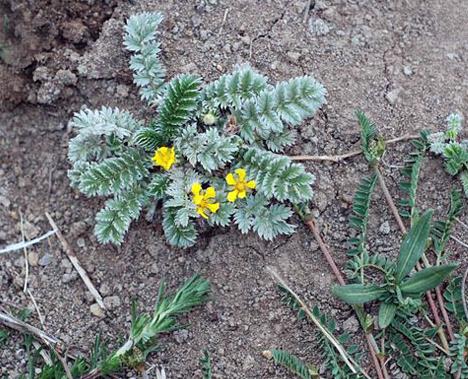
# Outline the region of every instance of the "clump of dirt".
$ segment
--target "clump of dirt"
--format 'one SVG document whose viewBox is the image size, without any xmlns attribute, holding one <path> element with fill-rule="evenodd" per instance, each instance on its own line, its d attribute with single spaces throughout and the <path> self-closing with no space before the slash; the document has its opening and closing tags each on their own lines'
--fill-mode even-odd
<svg viewBox="0 0 468 379">
<path fill-rule="evenodd" d="M 230 228 L 208 235 L 196 246 L 186 252 L 168 247 L 159 227 L 142 219 L 134 223 L 122 248 L 98 244 L 93 234 L 94 216 L 104 203 L 98 199 L 88 199 L 71 189 L 67 175 L 67 144 L 72 135 L 66 125 L 74 112 L 84 105 L 94 108 L 104 105 L 126 109 L 143 118 L 145 105 L 141 102 L 128 68 L 128 55 L 122 47 L 122 28 L 128 15 L 143 11 L 162 11 L 165 17 L 159 33 L 169 77 L 181 72 L 198 72 L 209 81 L 232 69 L 235 64 L 246 62 L 278 81 L 297 75 L 312 74 L 328 89 L 328 104 L 311 120 L 300 127 L 300 139 L 290 154 L 339 154 L 358 147 L 359 133 L 354 115 L 355 108 L 364 109 L 387 138 L 427 128 L 435 130 L 449 112 L 466 109 L 467 25 L 468 2 L 461 0 L 430 0 L 423 8 L 416 2 L 317 1 L 305 16 L 306 0 L 256 2 L 203 0 L 197 2 L 60 0 L 8 1 L 0 4 L 1 23 L 0 106 L 0 247 L 21 240 L 21 218 L 29 239 L 50 229 L 43 213 L 49 212 L 65 234 L 93 282 L 113 309 L 102 319 L 91 313 L 93 301 L 54 239 L 30 248 L 28 285 L 45 320 L 44 328 L 64 341 L 84 349 L 89 348 L 98 332 L 113 346 L 128 333 L 130 301 L 137 298 L 142 309 L 151 312 L 162 278 L 172 290 L 193 273 L 200 273 L 211 281 L 214 290 L 209 304 L 181 320 L 186 328 L 163 338 L 163 350 L 152 356 L 152 363 L 165 365 L 170 378 L 202 377 L 198 362 L 204 348 L 212 353 L 215 378 L 286 378 L 288 374 L 263 358 L 260 351 L 274 347 L 287 349 L 320 366 L 323 360 L 316 351 L 314 330 L 283 305 L 266 267 L 272 266 L 309 302 L 337 319 L 339 327 L 351 333 L 356 340 L 361 334 L 350 308 L 332 298 L 329 291 L 334 279 L 313 238 L 299 222 L 295 235 L 267 243 L 252 235 L 245 236 Z M 317 176 L 314 212 L 341 268 L 346 259 L 352 196 L 360 178 L 368 173 L 367 166 L 359 156 L 339 165 L 308 163 L 307 168 Z M 0 256 L 0 302 L 4 307 L 35 309 L 30 297 L 22 291 L 25 278 L 25 261 L 21 252 Z M 401 237 L 379 191 L 375 194 L 370 221 L 370 249 L 394 257 Z M 446 210 L 451 178 L 444 173 L 440 161 L 430 160 L 424 171 L 419 195 L 423 206 L 434 207 L 439 216 Z M 14 333 L 0 353 L 0 373 L 16 377 L 25 371 L 27 357 L 19 336 Z M 410 147 L 404 144 L 390 147 L 385 169 L 391 191 L 398 197 L 399 168 Z M 455 234 L 466 241 L 468 233 L 458 227 Z M 461 258 L 463 251 L 455 244 L 450 248 Z M 35 311 L 30 322 L 40 326 Z"/>
</svg>

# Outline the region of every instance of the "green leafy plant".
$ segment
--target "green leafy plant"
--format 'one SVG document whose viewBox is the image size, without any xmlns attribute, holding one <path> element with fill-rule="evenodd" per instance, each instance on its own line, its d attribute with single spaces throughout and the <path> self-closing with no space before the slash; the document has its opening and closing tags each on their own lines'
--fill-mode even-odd
<svg viewBox="0 0 468 379">
<path fill-rule="evenodd" d="M 381 328 L 387 327 L 392 321 L 399 305 L 405 305 L 409 302 L 413 302 L 428 290 L 436 287 L 456 268 L 457 264 L 451 264 L 428 267 L 411 275 L 410 274 L 426 249 L 430 231 L 432 211 L 428 211 L 416 222 L 402 242 L 397 262 L 391 267 L 374 266 L 384 273 L 384 282 L 380 284 L 362 283 L 351 284 L 334 288 L 333 293 L 339 298 L 349 304 L 362 304 L 377 300 L 381 301 L 379 312 L 379 324 Z"/>
<path fill-rule="evenodd" d="M 96 337 L 94 345 L 87 357 L 75 357 L 70 365 L 61 357 L 50 343 L 44 343 L 47 349 L 35 348 L 33 343 L 35 337 L 40 342 L 49 341 L 43 339 L 42 334 L 36 335 L 29 334 L 28 330 L 38 330 L 33 328 L 28 328 L 24 334 L 24 340 L 25 348 L 29 357 L 28 364 L 28 379 L 61 379 L 70 377 L 84 379 L 93 379 L 108 376 L 119 372 L 124 368 L 136 369 L 141 372 L 145 372 L 145 363 L 149 354 L 158 348 L 158 338 L 161 334 L 170 332 L 178 328 L 177 317 L 190 311 L 206 302 L 210 291 L 209 282 L 196 274 L 184 283 L 173 295 L 167 295 L 165 289 L 165 284 L 161 283 L 153 314 L 137 314 L 135 302 L 132 307 L 132 319 L 129 338 L 120 348 L 113 352 L 109 350 L 99 336 Z M 40 353 L 50 349 L 50 363 L 41 358 Z M 158 371 L 157 378 L 164 379 L 165 374 L 164 370 Z M 36 368 L 39 364 L 41 368 L 40 375 L 36 374 Z"/>
<path fill-rule="evenodd" d="M 212 366 L 211 357 L 208 351 L 204 349 L 203 354 L 203 355 L 200 359 L 200 363 L 203 375 L 203 379 L 212 379 Z"/>
<path fill-rule="evenodd" d="M 228 226 L 232 221 L 244 233 L 254 231 L 262 238 L 270 240 L 281 234 L 291 234 L 295 227 L 287 222 L 292 213 L 290 205 L 309 201 L 313 195 L 312 186 L 315 176 L 306 172 L 303 166 L 278 153 L 294 143 L 295 128 L 307 118 L 312 116 L 325 100 L 325 89 L 309 75 L 274 84 L 248 66 L 237 67 L 233 73 L 221 76 L 218 80 L 204 85 L 199 77 L 191 74 L 181 74 L 165 82 L 165 71 L 160 59 L 160 45 L 155 31 L 162 19 L 161 13 L 144 13 L 130 17 L 125 28 L 124 46 L 132 53 L 130 65 L 142 98 L 157 109 L 157 113 L 147 123 L 138 121 L 128 112 L 104 107 L 95 111 L 86 109 L 76 113 L 70 124 L 77 134 L 69 143 L 69 159 L 72 165 L 69 175 L 72 184 L 87 196 L 109 196 L 103 209 L 97 214 L 95 232 L 100 242 L 120 244 L 132 221 L 137 219 L 145 208 L 151 217 L 160 212 L 163 229 L 169 243 L 175 246 L 188 247 L 196 243 L 198 222 L 205 222 L 211 226 Z"/>
<path fill-rule="evenodd" d="M 267 358 L 273 359 L 274 363 L 283 367 L 287 369 L 298 377 L 302 379 L 311 379 L 320 378 L 316 368 L 311 365 L 306 364 L 300 359 L 295 355 L 283 350 L 271 349 L 273 350 L 265 351 L 264 350 L 263 355 Z"/>
<path fill-rule="evenodd" d="M 459 177 L 466 197 L 468 197 L 468 140 L 461 140 L 460 132 L 462 128 L 462 118 L 460 114 L 456 113 L 451 113 L 446 120 L 446 130 L 443 132 L 429 133 L 428 140 L 430 144 L 430 149 L 434 154 L 441 155 L 445 162 L 445 169 L 450 175 Z"/>
</svg>

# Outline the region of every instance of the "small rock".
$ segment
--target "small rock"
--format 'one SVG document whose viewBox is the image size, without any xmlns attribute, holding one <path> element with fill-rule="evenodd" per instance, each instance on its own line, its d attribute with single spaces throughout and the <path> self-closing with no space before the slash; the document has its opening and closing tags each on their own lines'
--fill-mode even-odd
<svg viewBox="0 0 468 379">
<path fill-rule="evenodd" d="M 46 254 L 40 258 L 38 262 L 40 266 L 45 266 L 49 265 L 52 261 L 53 260 L 53 256 L 49 254 Z"/>
<path fill-rule="evenodd" d="M 390 226 L 388 221 L 384 221 L 386 222 L 382 223 L 379 229 L 380 232 L 386 235 L 390 233 Z"/>
<path fill-rule="evenodd" d="M 106 283 L 102 283 L 99 289 L 99 291 L 102 296 L 106 296 L 110 294 L 111 292 L 111 290 L 108 284 Z"/>
<path fill-rule="evenodd" d="M 115 309 L 121 306 L 121 301 L 119 297 L 120 296 L 107 296 L 109 297 L 105 297 L 103 301 L 106 308 L 111 309 Z"/>
<path fill-rule="evenodd" d="M 251 369 L 255 366 L 255 362 L 254 358 L 250 355 L 247 355 L 243 364 L 243 371 L 246 371 Z"/>
<path fill-rule="evenodd" d="M 0 195 L 0 203 L 4 208 L 8 208 L 9 207 L 11 203 L 9 199 L 6 197 L 2 195 Z"/>
<path fill-rule="evenodd" d="M 50 104 L 52 103 L 59 98 L 59 96 L 63 87 L 52 81 L 49 81 L 42 84 L 37 93 L 37 102 L 40 104 Z"/>
<path fill-rule="evenodd" d="M 62 28 L 62 34 L 65 39 L 73 43 L 79 43 L 85 40 L 87 36 L 88 32 L 88 28 L 79 20 L 74 20 L 67 22 L 63 23 Z"/>
<path fill-rule="evenodd" d="M 35 71 L 33 73 L 33 80 L 34 82 L 39 81 L 47 81 L 51 79 L 51 75 L 48 68 L 45 66 L 39 66 L 41 67 L 37 67 Z"/>
<path fill-rule="evenodd" d="M 58 82 L 64 85 L 75 85 L 77 82 L 77 77 L 74 73 L 69 70 L 58 70 L 56 74 L 54 79 Z"/>
<path fill-rule="evenodd" d="M 288 57 L 292 60 L 290 61 L 296 62 L 300 59 L 301 55 L 299 52 L 295 52 L 292 51 L 288 52 L 287 53 Z"/>
<path fill-rule="evenodd" d="M 24 220 L 23 226 L 23 230 L 26 238 L 29 240 L 33 239 L 39 235 L 40 231 L 37 227 L 26 220 Z"/>
<path fill-rule="evenodd" d="M 409 66 L 404 66 L 403 69 L 403 73 L 407 76 L 411 76 L 413 73 L 413 71 L 411 67 Z"/>
<path fill-rule="evenodd" d="M 319 18 L 313 18 L 313 17 L 309 19 L 309 33 L 314 36 L 322 36 L 327 35 L 330 31 L 330 26 L 323 20 Z"/>
<path fill-rule="evenodd" d="M 78 238 L 76 242 L 77 242 L 78 247 L 83 248 L 87 245 L 86 244 L 84 238 Z"/>
<path fill-rule="evenodd" d="M 189 334 L 188 330 L 184 329 L 182 329 L 174 332 L 174 337 L 177 343 L 180 344 L 181 344 L 187 340 L 189 336 Z"/>
<path fill-rule="evenodd" d="M 73 223 L 70 228 L 70 235 L 76 238 L 77 237 L 86 231 L 88 227 L 87 223 L 83 221 L 80 221 Z"/>
<path fill-rule="evenodd" d="M 68 269 L 72 267 L 72 265 L 69 259 L 67 258 L 63 258 L 60 263 L 60 266 L 66 269 Z"/>
<path fill-rule="evenodd" d="M 34 267 L 38 265 L 39 259 L 38 253 L 33 251 L 30 251 L 28 254 L 28 262 L 30 266 Z"/>
<path fill-rule="evenodd" d="M 351 315 L 350 317 L 346 319 L 343 323 L 343 327 L 344 331 L 351 333 L 355 333 L 359 328 L 359 323 L 355 316 Z"/>
<path fill-rule="evenodd" d="M 396 88 L 386 94 L 385 97 L 388 102 L 392 105 L 394 105 L 398 99 L 401 88 Z"/>
<path fill-rule="evenodd" d="M 116 94 L 121 97 L 124 98 L 128 97 L 129 93 L 129 88 L 127 85 L 119 84 L 116 88 Z"/>
<path fill-rule="evenodd" d="M 102 308 L 96 303 L 90 306 L 90 310 L 91 314 L 95 316 L 100 318 L 104 317 L 104 312 Z"/>
<path fill-rule="evenodd" d="M 72 271 L 71 273 L 65 273 L 62 277 L 62 282 L 64 283 L 68 283 L 72 281 L 77 279 L 78 277 L 78 275 L 76 271 Z"/>
</svg>

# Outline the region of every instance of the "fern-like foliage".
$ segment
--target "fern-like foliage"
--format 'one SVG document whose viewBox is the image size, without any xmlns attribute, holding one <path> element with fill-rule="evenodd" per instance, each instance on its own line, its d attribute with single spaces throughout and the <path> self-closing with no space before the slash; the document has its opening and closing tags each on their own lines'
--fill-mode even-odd
<svg viewBox="0 0 468 379">
<path fill-rule="evenodd" d="M 455 377 L 462 379 L 468 379 L 468 365 L 466 357 L 468 350 L 468 341 L 467 337 L 463 334 L 455 334 L 455 337 L 450 346 L 450 353 L 453 362 L 450 369 L 450 373 L 458 375 Z"/>
<path fill-rule="evenodd" d="M 435 346 L 430 342 L 436 333 L 436 329 L 424 330 L 417 326 L 410 323 L 405 317 L 402 317 L 398 316 L 393 320 L 390 328 L 387 328 L 387 334 L 389 343 L 389 347 L 395 355 L 397 364 L 403 372 L 409 375 L 423 378 L 433 378 L 440 377 L 441 370 L 445 378 L 444 368 L 439 365 L 440 359 L 435 352 Z"/>
<path fill-rule="evenodd" d="M 283 367 L 287 369 L 298 377 L 302 379 L 311 379 L 318 378 L 317 370 L 311 366 L 306 364 L 300 359 L 296 356 L 284 350 L 279 350 L 273 349 L 269 351 L 273 359 L 274 363 Z"/>
<path fill-rule="evenodd" d="M 143 204 L 144 198 L 141 189 L 135 188 L 130 191 L 121 194 L 110 200 L 106 201 L 105 206 L 96 216 L 96 220 L 95 233 L 99 242 L 104 243 L 110 242 L 114 244 L 120 245 L 129 227 L 131 222 L 139 217 Z"/>
<path fill-rule="evenodd" d="M 225 109 L 229 108 L 234 109 L 239 109 L 245 101 L 257 96 L 264 90 L 269 87 L 267 83 L 267 77 L 255 72 L 249 65 L 243 65 L 235 69 L 233 73 L 224 75 L 217 80 L 209 84 L 203 89 L 201 97 L 204 106 L 209 109 L 216 109 L 218 108 Z"/>
<path fill-rule="evenodd" d="M 177 220 L 177 212 L 170 209 L 166 209 L 163 217 L 162 224 L 165 236 L 170 244 L 174 246 L 185 248 L 192 246 L 195 244 L 198 234 L 196 229 L 192 222 L 187 222 L 186 226 L 181 226 L 180 220 Z"/>
<path fill-rule="evenodd" d="M 259 194 L 248 197 L 244 204 L 238 206 L 234 213 L 234 222 L 242 233 L 246 233 L 251 230 L 255 231 L 259 236 L 267 240 L 271 240 L 280 234 L 289 235 L 294 231 L 295 227 L 287 222 L 292 213 L 291 209 L 286 206 L 280 204 L 276 204 L 269 206 L 267 198 Z"/>
<path fill-rule="evenodd" d="M 450 207 L 447 213 L 446 219 L 443 221 L 436 221 L 433 225 L 431 231 L 431 235 L 433 242 L 435 251 L 438 256 L 438 260 L 442 259 L 444 255 L 446 245 L 450 237 L 452 230 L 457 218 L 461 215 L 464 205 L 461 192 L 455 189 L 451 191 L 450 203 Z"/>
<path fill-rule="evenodd" d="M 88 196 L 117 194 L 127 191 L 132 188 L 143 178 L 147 177 L 149 173 L 149 161 L 137 150 L 131 150 L 129 149 L 119 157 L 109 158 L 99 163 L 94 164 L 88 167 L 86 171 L 82 173 L 80 178 L 79 189 Z"/>
<path fill-rule="evenodd" d="M 416 149 L 411 153 L 409 158 L 405 163 L 405 165 L 402 171 L 402 175 L 403 179 L 400 183 L 400 187 L 407 196 L 407 198 L 403 198 L 400 203 L 402 208 L 400 211 L 401 216 L 411 219 L 411 226 L 416 221 L 419 216 L 416 204 L 416 199 L 420 172 L 425 152 L 427 149 L 427 132 L 421 132 L 421 138 L 412 142 Z"/>
<path fill-rule="evenodd" d="M 468 325 L 468 319 L 465 313 L 463 303 L 463 296 L 465 296 L 462 292 L 462 277 L 454 277 L 448 284 L 446 289 L 444 293 L 445 305 L 446 309 L 453 314 L 461 326 Z"/>
<path fill-rule="evenodd" d="M 206 350 L 204 350 L 202 358 L 200 358 L 200 363 L 202 370 L 203 375 L 203 379 L 212 379 L 212 367 L 211 358 L 209 352 Z"/>
<path fill-rule="evenodd" d="M 255 148 L 248 149 L 243 157 L 243 162 L 250 173 L 256 182 L 258 191 L 264 195 L 269 199 L 273 197 L 281 201 L 289 201 L 296 204 L 309 201 L 313 197 L 312 185 L 315 179 L 313 175 L 306 172 L 303 166 L 292 162 L 289 158 L 260 150 Z"/>
<path fill-rule="evenodd" d="M 375 123 L 368 118 L 362 111 L 357 111 L 356 114 L 360 128 L 361 132 L 361 146 L 364 156 L 371 166 L 372 165 L 376 164 L 382 156 L 385 150 L 385 145 L 383 139 L 379 135 Z"/>
<path fill-rule="evenodd" d="M 317 345 L 320 351 L 327 369 L 332 375 L 333 378 L 343 379 L 360 378 L 362 377 L 358 374 L 353 374 L 347 365 L 343 361 L 341 355 L 336 352 L 335 348 L 323 334 L 317 333 L 316 337 L 317 341 Z M 307 319 L 304 311 L 302 307 L 286 288 L 280 285 L 278 287 L 282 297 L 282 301 L 294 311 L 296 311 L 298 319 Z M 318 307 L 313 307 L 312 312 L 315 317 L 322 325 L 326 329 L 332 334 L 336 332 L 337 328 L 336 322 L 331 318 L 322 313 Z M 338 342 L 343 345 L 348 345 L 347 351 L 349 355 L 353 357 L 355 361 L 359 361 L 361 357 L 359 351 L 359 347 L 356 345 L 351 343 L 350 337 L 347 333 L 343 333 L 337 336 Z"/>
<path fill-rule="evenodd" d="M 238 136 L 227 136 L 221 135 L 219 131 L 215 128 L 208 128 L 204 133 L 199 133 L 195 124 L 187 127 L 175 141 L 176 148 L 194 167 L 199 163 L 206 171 L 210 172 L 223 168 L 228 162 L 232 161 L 239 148 L 240 142 Z"/>
<path fill-rule="evenodd" d="M 164 67 L 160 61 L 160 44 L 156 37 L 156 30 L 163 19 L 162 13 L 157 12 L 153 13 L 143 13 L 132 16 L 128 19 L 125 28 L 126 34 L 124 40 L 124 44 L 127 49 L 133 53 L 130 62 L 130 67 L 134 73 L 134 82 L 140 89 L 141 98 L 151 103 L 155 102 L 160 94 L 164 83 L 165 71 Z"/>
<path fill-rule="evenodd" d="M 241 136 L 245 139 L 252 142 L 258 137 L 264 140 L 268 140 L 272 134 L 279 134 L 283 132 L 285 127 L 284 123 L 291 125 L 298 125 L 306 118 L 311 116 L 324 102 L 325 91 L 323 86 L 310 77 L 306 76 L 292 79 L 286 82 L 281 82 L 271 89 L 265 89 L 259 95 L 244 102 L 242 106 L 236 113 L 236 117 L 240 127 Z"/>
<path fill-rule="evenodd" d="M 149 126 L 138 131 L 135 136 L 135 140 L 137 144 L 148 150 L 153 151 L 158 147 L 169 144 L 181 133 L 182 127 L 190 118 L 197 105 L 197 100 L 199 93 L 200 78 L 196 76 L 188 74 L 182 74 L 169 82 L 166 91 L 159 108 L 159 118 Z"/>
<path fill-rule="evenodd" d="M 101 110 L 92 110 L 86 109 L 76 113 L 70 122 L 70 126 L 77 131 L 77 136 L 70 140 L 68 156 L 72 163 L 85 162 L 100 161 L 118 152 L 122 151 L 124 142 L 136 130 L 142 126 L 127 112 L 102 106 Z"/>
</svg>

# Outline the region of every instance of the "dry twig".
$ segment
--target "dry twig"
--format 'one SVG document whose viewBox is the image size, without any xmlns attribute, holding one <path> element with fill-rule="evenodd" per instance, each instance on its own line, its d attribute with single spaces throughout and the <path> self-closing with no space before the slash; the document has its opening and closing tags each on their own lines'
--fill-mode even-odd
<svg viewBox="0 0 468 379">
<path fill-rule="evenodd" d="M 55 234 L 55 230 L 51 230 L 43 235 L 32 240 L 28 241 L 23 241 L 9 245 L 4 248 L 0 250 L 0 254 L 3 254 L 11 252 L 18 250 L 20 250 L 35 244 L 49 237 L 54 234 Z"/>
<path fill-rule="evenodd" d="M 305 161 L 330 161 L 336 163 L 343 161 L 348 158 L 354 157 L 363 153 L 362 150 L 356 150 L 344 154 L 338 155 L 305 155 L 289 156 L 290 160 Z M 391 139 L 385 141 L 386 145 L 402 141 L 405 141 L 419 138 L 419 135 L 406 135 Z"/>
<path fill-rule="evenodd" d="M 79 274 L 86 286 L 102 309 L 106 309 L 102 297 L 92 283 L 89 277 L 86 272 L 82 267 L 76 255 L 64 237 L 54 221 L 46 211 L 46 216 L 50 224 L 54 230 L 57 235 L 57 237 L 61 243 L 64 251 L 67 256 L 76 270 Z"/>
</svg>

